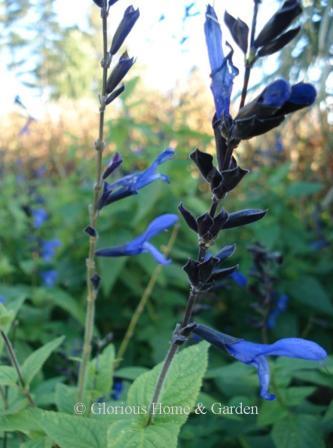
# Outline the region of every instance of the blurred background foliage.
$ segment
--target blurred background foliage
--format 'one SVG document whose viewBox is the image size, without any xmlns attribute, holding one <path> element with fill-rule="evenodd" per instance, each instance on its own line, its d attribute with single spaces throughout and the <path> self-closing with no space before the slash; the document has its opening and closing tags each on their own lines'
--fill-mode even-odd
<svg viewBox="0 0 333 448">
<path fill-rule="evenodd" d="M 2 0 L 2 23 L 1 44 L 11 52 L 11 63 L 28 73 L 31 88 L 45 89 L 62 113 L 27 123 L 28 115 L 19 108 L 1 123 L 0 268 L 0 297 L 6 302 L 23 295 L 26 300 L 17 317 L 12 336 L 19 359 L 23 360 L 34 348 L 59 335 L 66 335 L 64 347 L 47 366 L 44 377 L 75 384 L 77 367 L 75 357 L 79 354 L 82 338 L 85 301 L 85 261 L 88 240 L 84 232 L 91 195 L 97 103 L 94 98 L 98 53 L 96 12 L 90 17 L 90 32 L 73 27 L 64 29 L 54 20 L 52 0 L 32 2 L 37 26 L 27 31 L 23 21 L 30 23 L 32 3 L 28 0 Z M 231 193 L 226 202 L 227 210 L 259 207 L 268 209 L 267 218 L 253 225 L 225 232 L 219 244 L 238 242 L 233 260 L 239 264 L 244 281 L 229 280 L 222 291 L 204 296 L 197 318 L 235 336 L 260 341 L 262 332 L 252 322 L 254 297 L 250 290 L 252 261 L 248 246 L 256 242 L 283 254 L 284 262 L 276 271 L 276 293 L 288 295 L 288 304 L 268 333 L 269 341 L 284 337 L 299 336 L 315 340 L 332 353 L 333 189 L 332 125 L 332 95 L 328 80 L 332 78 L 332 42 L 333 28 L 332 1 L 304 1 L 306 25 L 293 50 L 285 50 L 277 62 L 276 72 L 292 79 L 307 78 L 309 71 L 316 70 L 319 101 L 309 112 L 296 114 L 277 131 L 242 144 L 237 151 L 241 166 L 252 170 L 235 194 Z M 147 89 L 137 77 L 131 79 L 122 98 L 108 115 L 107 128 L 108 156 L 117 149 L 125 159 L 122 174 L 145 167 L 166 146 L 176 147 L 176 158 L 160 169 L 171 177 L 170 185 L 154 184 L 132 197 L 113 205 L 101 213 L 99 247 L 125 242 L 141 232 L 150 220 L 162 213 L 176 213 L 180 200 L 198 215 L 206 208 L 208 192 L 189 160 L 189 153 L 195 148 L 213 152 L 213 141 L 210 129 L 211 101 L 207 90 L 194 70 L 185 87 L 166 94 Z M 181 433 L 180 447 L 220 447 L 222 439 L 224 447 L 284 447 L 282 433 L 292 431 L 302 435 L 297 447 L 318 447 L 332 444 L 333 416 L 332 359 L 320 370 L 309 363 L 280 359 L 273 362 L 273 387 L 279 398 L 274 403 L 258 400 L 255 372 L 211 348 L 209 367 L 200 400 L 207 404 L 211 402 L 260 404 L 260 416 L 209 416 L 192 417 Z M 118 398 L 123 397 L 130 381 L 140 372 L 162 360 L 173 328 L 183 308 L 188 289 L 182 267 L 195 248 L 195 236 L 182 224 L 171 254 L 172 264 L 163 268 L 122 362 L 118 378 L 121 385 Z M 97 304 L 95 354 L 111 339 L 118 347 L 147 283 L 156 267 L 149 254 L 136 257 L 98 260 L 103 282 Z M 39 398 L 45 405 L 54 406 L 52 395 L 43 389 Z M 158 240 L 162 248 L 166 246 L 170 233 Z M 34 56 L 26 64 L 25 51 Z"/>
</svg>

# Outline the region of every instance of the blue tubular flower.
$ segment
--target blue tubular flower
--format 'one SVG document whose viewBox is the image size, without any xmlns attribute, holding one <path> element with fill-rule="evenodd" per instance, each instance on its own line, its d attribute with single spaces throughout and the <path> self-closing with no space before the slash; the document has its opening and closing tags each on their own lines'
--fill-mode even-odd
<svg viewBox="0 0 333 448">
<path fill-rule="evenodd" d="M 232 50 L 225 58 L 222 47 L 222 34 L 218 19 L 214 9 L 211 5 L 207 5 L 206 18 L 204 27 L 210 65 L 212 82 L 211 87 L 214 99 L 217 119 L 220 119 L 224 116 L 229 116 L 230 100 L 234 77 L 238 74 L 238 69 L 232 64 Z"/>
<path fill-rule="evenodd" d="M 311 84 L 305 83 L 300 83 L 290 86 L 289 82 L 283 79 L 278 79 L 270 84 L 253 100 L 241 108 L 235 119 L 235 124 L 233 128 L 233 136 L 235 140 L 248 139 L 266 132 L 281 124 L 285 117 L 285 115 L 309 106 L 313 104 L 316 98 L 316 90 Z"/>
<path fill-rule="evenodd" d="M 0 304 L 4 304 L 5 303 L 6 299 L 4 296 L 0 295 Z"/>
<path fill-rule="evenodd" d="M 115 378 L 113 386 L 113 389 L 111 393 L 111 398 L 114 400 L 119 400 L 121 396 L 122 392 L 124 388 L 122 379 L 119 379 Z"/>
<path fill-rule="evenodd" d="M 278 79 L 269 85 L 264 91 L 261 96 L 260 100 L 260 104 L 274 109 L 282 107 L 289 98 L 291 94 L 291 88 L 289 84 L 286 80 L 282 79 Z"/>
<path fill-rule="evenodd" d="M 49 287 L 51 287 L 50 288 L 54 286 L 57 280 L 58 275 L 56 271 L 54 270 L 47 270 L 49 271 L 45 271 L 41 272 L 41 278 L 44 286 Z"/>
<path fill-rule="evenodd" d="M 36 230 L 37 229 L 41 228 L 44 223 L 48 218 L 48 214 L 46 210 L 43 208 L 39 208 L 37 209 L 32 209 L 31 214 L 33 218 L 33 226 Z"/>
<path fill-rule="evenodd" d="M 247 278 L 244 274 L 239 271 L 236 271 L 231 274 L 232 281 L 233 280 L 238 286 L 242 287 L 246 287 L 248 282 Z"/>
<path fill-rule="evenodd" d="M 198 324 L 194 327 L 193 332 L 204 339 L 220 348 L 224 349 L 235 358 L 243 363 L 252 365 L 257 368 L 260 386 L 260 393 L 261 397 L 267 400 L 271 400 L 276 397 L 268 391 L 270 378 L 269 365 L 265 356 L 282 356 L 301 359 L 319 361 L 324 360 L 327 356 L 326 351 L 316 343 L 311 341 L 299 338 L 289 338 L 281 339 L 272 344 L 266 344 L 254 343 L 241 339 L 237 339 L 219 332 L 204 325 Z"/>
<path fill-rule="evenodd" d="M 301 82 L 296 84 L 291 87 L 291 93 L 288 99 L 284 105 L 282 109 L 282 113 L 287 114 L 295 111 L 305 107 L 311 106 L 314 102 L 316 98 L 316 90 L 312 84 L 306 83 Z"/>
<path fill-rule="evenodd" d="M 111 257 L 137 255 L 142 253 L 149 252 L 159 264 L 169 264 L 171 261 L 165 258 L 165 257 L 158 249 L 148 242 L 153 237 L 173 226 L 178 220 L 177 215 L 171 214 L 164 214 L 153 220 L 144 233 L 125 245 L 102 249 L 97 250 L 95 254 L 96 256 Z"/>
<path fill-rule="evenodd" d="M 126 197 L 137 194 L 139 190 L 153 182 L 160 179 L 165 182 L 169 181 L 168 176 L 156 172 L 159 165 L 172 158 L 174 154 L 174 149 L 168 148 L 160 154 L 158 156 L 152 164 L 146 170 L 128 175 L 118 180 L 111 184 L 104 182 L 103 188 L 103 192 L 99 201 L 99 209 L 100 209 L 111 203 L 115 202 Z"/>
<path fill-rule="evenodd" d="M 52 239 L 54 240 L 43 241 L 41 247 L 41 255 L 44 260 L 48 262 L 52 260 L 52 259 L 55 255 L 55 251 L 61 244 L 61 242 L 57 239 Z"/>
<path fill-rule="evenodd" d="M 267 322 L 267 327 L 269 328 L 273 328 L 276 324 L 276 322 L 281 313 L 282 313 L 286 310 L 288 301 L 289 299 L 287 295 L 285 294 L 281 294 L 278 298 L 274 308 L 273 308 L 268 317 Z"/>
</svg>

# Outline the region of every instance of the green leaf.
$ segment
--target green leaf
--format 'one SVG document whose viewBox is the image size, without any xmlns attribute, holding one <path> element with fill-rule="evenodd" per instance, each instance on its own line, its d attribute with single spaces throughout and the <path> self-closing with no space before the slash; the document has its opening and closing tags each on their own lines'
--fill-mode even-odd
<svg viewBox="0 0 333 448">
<path fill-rule="evenodd" d="M 157 365 L 154 369 L 139 376 L 129 389 L 127 405 L 137 408 L 139 406 L 141 411 L 140 415 L 131 416 L 113 424 L 108 433 L 108 448 L 128 448 L 132 447 L 139 448 L 155 447 L 164 448 L 177 448 L 177 438 L 180 428 L 185 422 L 189 413 L 195 405 L 201 386 L 202 381 L 208 362 L 208 350 L 209 346 L 205 341 L 183 350 L 175 356 L 165 383 L 160 400 L 161 408 L 156 407 L 153 425 L 147 426 L 147 414 L 157 379 L 163 364 Z"/>
<path fill-rule="evenodd" d="M 28 441 L 20 445 L 20 448 L 52 448 L 52 442 L 50 439 L 43 436 L 44 437 L 39 437 L 35 439 L 31 440 Z"/>
<path fill-rule="evenodd" d="M 53 304 L 61 308 L 67 312 L 71 315 L 81 323 L 85 322 L 84 321 L 84 312 L 78 301 L 74 299 L 71 295 L 64 291 L 59 288 L 53 288 L 50 292 L 44 288 L 40 288 L 40 292 L 43 293 L 46 298 Z"/>
<path fill-rule="evenodd" d="M 94 359 L 90 361 L 88 373 L 87 388 L 91 394 L 91 399 L 95 399 L 102 396 L 106 395 L 110 393 L 112 389 L 113 377 L 113 366 L 115 355 L 114 345 L 110 344 L 103 350 L 103 352 Z"/>
<path fill-rule="evenodd" d="M 0 304 L 0 330 L 4 332 L 10 324 L 12 321 L 14 317 L 14 312 L 12 311 L 8 311 L 5 306 L 1 303 Z"/>
<path fill-rule="evenodd" d="M 132 381 L 134 380 L 140 375 L 146 372 L 148 368 L 142 367 L 125 367 L 116 371 L 115 374 L 116 377 Z"/>
<path fill-rule="evenodd" d="M 290 387 L 286 389 L 281 389 L 279 393 L 280 393 L 283 400 L 288 406 L 296 406 L 302 403 L 305 399 L 307 397 L 313 393 L 316 389 L 315 387 L 309 387 L 303 386 L 305 387 Z"/>
<path fill-rule="evenodd" d="M 26 298 L 26 294 L 23 294 L 21 288 L 17 288 L 13 287 L 13 288 L 2 286 L 0 288 L 0 294 L 11 299 L 6 304 L 6 309 L 9 314 L 10 312 L 11 318 L 6 322 L 5 322 L 3 330 L 7 334 L 17 314 L 24 302 Z M 0 337 L 0 355 L 3 348 L 3 341 Z"/>
<path fill-rule="evenodd" d="M 276 447 L 279 448 L 324 448 L 324 443 L 320 428 L 319 419 L 314 416 L 308 415 L 290 415 L 284 419 L 277 422 L 274 426 L 272 432 L 272 437 Z"/>
<path fill-rule="evenodd" d="M 31 411 L 31 418 L 60 448 L 71 448 L 75 447 L 86 448 L 97 448 L 106 447 L 106 436 L 108 423 L 105 420 L 93 419 L 77 416 L 71 416 L 60 412 L 42 411 L 38 409 Z"/>
<path fill-rule="evenodd" d="M 313 182 L 297 181 L 299 182 L 295 182 L 289 186 L 286 193 L 288 197 L 302 197 L 317 193 L 318 192 L 323 188 L 323 184 L 322 184 L 318 182 Z"/>
<path fill-rule="evenodd" d="M 127 257 L 121 257 L 113 259 L 111 263 L 109 258 L 105 258 L 100 257 L 98 260 L 98 264 L 100 271 L 102 280 L 101 285 L 102 285 L 103 293 L 107 296 L 110 292 L 113 286 L 117 280 L 126 264 Z"/>
<path fill-rule="evenodd" d="M 298 278 L 297 282 L 293 283 L 289 286 L 289 291 L 293 298 L 299 302 L 313 309 L 318 312 L 323 312 L 333 316 L 333 306 L 327 293 L 317 279 L 310 276 L 306 277 Z"/>
<path fill-rule="evenodd" d="M 280 420 L 284 418 L 288 417 L 288 409 L 281 404 L 277 399 L 273 401 L 263 401 L 257 420 L 258 426 L 266 426 L 275 423 Z"/>
<path fill-rule="evenodd" d="M 27 434 L 32 431 L 35 432 L 39 430 L 39 426 L 32 418 L 32 409 L 27 409 L 12 415 L 7 415 L 1 416 L 0 423 L 0 432 L 16 432 L 18 431 Z"/>
<path fill-rule="evenodd" d="M 0 366 L 0 386 L 15 386 L 17 381 L 17 374 L 14 368 L 13 367 L 5 366 Z"/>
<path fill-rule="evenodd" d="M 214 379 L 220 390 L 229 397 L 236 395 L 247 395 L 253 394 L 258 387 L 258 379 L 255 370 L 249 366 L 238 362 L 235 362 L 224 366 L 209 370 L 205 376 L 205 378 Z"/>
<path fill-rule="evenodd" d="M 25 381 L 28 386 L 35 376 L 42 368 L 44 364 L 54 350 L 56 350 L 64 340 L 64 337 L 62 336 L 46 344 L 31 354 L 25 361 L 22 366 L 22 374 Z"/>
<path fill-rule="evenodd" d="M 139 424 L 137 419 L 130 418 L 112 424 L 108 432 L 108 443 L 107 448 L 169 448 L 177 448 L 177 439 L 180 428 L 176 424 L 170 423 L 166 423 L 162 425 L 156 425 L 156 424 L 145 427 Z"/>
<path fill-rule="evenodd" d="M 77 388 L 73 387 L 61 383 L 57 383 L 55 391 L 55 401 L 57 408 L 60 412 L 64 412 L 69 414 L 73 414 L 74 405 L 77 400 Z"/>
</svg>

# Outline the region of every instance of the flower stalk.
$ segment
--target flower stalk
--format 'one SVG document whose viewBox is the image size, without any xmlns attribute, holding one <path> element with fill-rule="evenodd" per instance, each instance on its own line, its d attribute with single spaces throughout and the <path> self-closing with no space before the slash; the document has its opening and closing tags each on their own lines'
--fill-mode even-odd
<svg viewBox="0 0 333 448">
<path fill-rule="evenodd" d="M 242 341 L 196 323 L 192 319 L 194 309 L 202 293 L 221 289 L 224 279 L 237 270 L 238 266 L 221 267 L 222 262 L 233 254 L 236 245 L 223 246 L 214 256 L 208 250 L 215 242 L 219 234 L 223 230 L 250 224 L 263 218 L 267 211 L 259 209 L 246 209 L 229 213 L 220 206 L 227 194 L 236 188 L 248 171 L 240 167 L 233 153 L 241 141 L 263 134 L 276 127 L 283 121 L 286 115 L 313 104 L 317 93 L 311 84 L 301 83 L 292 86 L 284 79 L 277 80 L 266 87 L 260 95 L 245 105 L 251 69 L 257 58 L 273 54 L 288 44 L 299 31 L 299 27 L 288 30 L 291 23 L 298 17 L 302 10 L 298 0 L 286 0 L 281 7 L 271 18 L 256 38 L 256 28 L 258 11 L 260 0 L 254 0 L 254 8 L 250 38 L 248 25 L 240 19 L 235 18 L 226 11 L 224 20 L 235 42 L 245 56 L 245 72 L 239 113 L 233 118 L 230 113 L 230 101 L 234 78 L 239 72 L 232 62 L 233 48 L 225 56 L 222 45 L 222 31 L 214 7 L 208 4 L 204 29 L 211 71 L 211 86 L 215 107 L 215 112 L 212 122 L 216 147 L 217 168 L 213 162 L 213 156 L 197 149 L 189 156 L 196 165 L 205 181 L 209 184 L 211 192 L 211 205 L 209 211 L 196 217 L 181 204 L 179 209 L 188 227 L 198 235 L 198 254 L 196 260 L 189 258 L 184 268 L 190 282 L 190 291 L 183 318 L 174 331 L 170 347 L 162 366 L 153 394 L 148 416 L 147 425 L 153 422 L 153 408 L 159 401 L 174 358 L 180 346 L 186 342 L 189 336 L 193 332 L 210 342 L 222 346 L 229 344 L 227 351 L 241 361 L 256 366 L 258 370 L 262 397 L 269 400 L 275 397 L 268 392 L 269 380 L 269 369 L 264 350 L 271 354 L 297 358 L 321 360 L 326 356 L 325 350 L 313 342 L 295 338 L 281 340 L 271 345 L 259 345 Z M 253 349 L 253 356 L 245 357 L 248 348 Z M 308 348 L 314 352 L 311 358 L 305 353 Z M 236 352 L 234 346 L 237 342 Z"/>
<path fill-rule="evenodd" d="M 105 0 L 101 9 L 103 48 L 103 57 L 101 62 L 102 70 L 102 85 L 100 98 L 99 125 L 98 139 L 95 143 L 96 157 L 96 180 L 93 192 L 93 200 L 90 209 L 90 227 L 95 230 L 98 218 L 98 203 L 101 193 L 103 184 L 102 173 L 103 152 L 105 147 L 104 136 L 104 119 L 106 104 L 106 93 L 108 74 L 108 69 L 111 63 L 111 58 L 108 52 L 107 22 L 108 14 L 108 8 Z M 89 235 L 89 248 L 88 257 L 86 261 L 87 304 L 86 305 L 86 316 L 84 334 L 84 342 L 83 346 L 79 372 L 78 389 L 78 400 L 83 401 L 88 366 L 91 354 L 95 315 L 95 303 L 97 296 L 97 288 L 94 287 L 92 279 L 96 273 L 95 253 L 96 247 L 96 235 Z"/>
<path fill-rule="evenodd" d="M 243 84 L 239 109 L 240 109 L 244 106 L 247 94 L 251 71 L 253 65 L 255 61 L 254 44 L 256 28 L 257 20 L 258 13 L 260 0 L 254 0 L 254 7 L 252 20 L 251 31 L 250 43 L 249 48 L 249 54 L 245 62 L 245 68 L 244 75 Z"/>
</svg>

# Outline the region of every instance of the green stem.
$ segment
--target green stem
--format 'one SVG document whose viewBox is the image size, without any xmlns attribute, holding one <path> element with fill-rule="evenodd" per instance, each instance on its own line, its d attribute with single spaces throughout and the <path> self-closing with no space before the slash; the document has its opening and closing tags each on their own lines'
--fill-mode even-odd
<svg viewBox="0 0 333 448">
<path fill-rule="evenodd" d="M 132 317 L 124 337 L 119 348 L 114 368 L 117 368 L 123 359 L 125 353 L 135 330 L 137 324 L 142 314 L 149 299 L 154 288 L 158 278 L 162 270 L 163 265 L 157 265 L 144 291 L 137 307 Z M 173 230 L 171 235 L 167 246 L 164 252 L 166 256 L 168 256 L 175 242 L 178 232 L 180 226 L 176 225 Z"/>
<path fill-rule="evenodd" d="M 252 67 L 255 61 L 254 48 L 255 33 L 256 29 L 257 18 L 260 0 L 254 0 L 254 10 L 252 19 L 251 32 L 250 43 L 250 47 L 249 45 L 250 51 L 249 56 L 246 61 L 244 76 L 243 85 L 239 109 L 240 109 L 244 106 L 247 94 L 248 86 Z"/>
<path fill-rule="evenodd" d="M 17 358 L 13 347 L 10 340 L 4 331 L 0 330 L 1 337 L 2 337 L 8 353 L 11 363 L 15 370 L 16 370 L 20 386 L 23 394 L 25 395 L 29 402 L 31 406 L 35 406 L 35 403 L 30 393 L 28 386 L 27 386 L 23 377 L 20 365 Z"/>
<path fill-rule="evenodd" d="M 86 263 L 87 302 L 83 347 L 79 372 L 78 389 L 78 400 L 83 401 L 88 365 L 90 360 L 95 317 L 95 303 L 97 294 L 91 280 L 96 271 L 95 258 L 96 240 L 96 236 L 89 236 L 89 251 Z M 102 67 L 103 71 L 102 78 L 102 87 L 100 101 L 99 128 L 98 139 L 95 144 L 96 154 L 96 181 L 93 192 L 93 200 L 90 212 L 90 226 L 95 229 L 96 227 L 98 215 L 98 202 L 102 188 L 102 158 L 105 145 L 104 138 L 104 124 L 105 102 L 108 68 L 110 64 L 108 60 L 107 23 L 108 12 L 106 3 L 101 11 L 103 35 L 103 52 Z"/>
</svg>

